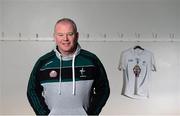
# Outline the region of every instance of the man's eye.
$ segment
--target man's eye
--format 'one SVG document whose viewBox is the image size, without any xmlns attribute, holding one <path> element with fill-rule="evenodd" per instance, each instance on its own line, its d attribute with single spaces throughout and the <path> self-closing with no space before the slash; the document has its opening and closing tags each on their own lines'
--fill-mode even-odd
<svg viewBox="0 0 180 116">
<path fill-rule="evenodd" d="M 68 33 L 68 36 L 73 36 L 74 34 L 75 33 L 72 32 Z"/>
<path fill-rule="evenodd" d="M 59 36 L 63 36 L 63 34 L 56 34 Z"/>
</svg>

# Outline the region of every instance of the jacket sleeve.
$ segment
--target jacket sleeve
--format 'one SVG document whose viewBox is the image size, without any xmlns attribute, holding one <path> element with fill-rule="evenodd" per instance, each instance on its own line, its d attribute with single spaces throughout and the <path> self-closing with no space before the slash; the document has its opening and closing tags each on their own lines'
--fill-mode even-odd
<svg viewBox="0 0 180 116">
<path fill-rule="evenodd" d="M 92 90 L 91 92 L 91 96 L 90 103 L 87 113 L 89 115 L 99 115 L 99 114 L 101 111 L 104 105 L 105 105 L 110 93 L 110 89 L 108 80 L 106 72 L 102 64 L 98 58 L 96 60 L 97 68 L 97 72 L 95 80 L 93 84 Z"/>
<path fill-rule="evenodd" d="M 29 102 L 33 109 L 37 116 L 38 115 L 48 115 L 50 111 L 48 108 L 48 107 L 45 102 L 44 97 L 42 95 L 43 88 L 40 84 L 40 81 L 38 79 L 38 74 L 40 63 L 40 61 L 38 61 L 34 67 L 32 72 L 31 73 L 30 78 L 28 83 L 27 92 L 27 97 L 29 101 Z"/>
</svg>

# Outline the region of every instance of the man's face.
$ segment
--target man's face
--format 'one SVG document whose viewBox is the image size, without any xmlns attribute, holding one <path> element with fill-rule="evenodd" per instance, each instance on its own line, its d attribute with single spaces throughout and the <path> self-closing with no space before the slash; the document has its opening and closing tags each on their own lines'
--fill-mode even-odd
<svg viewBox="0 0 180 116">
<path fill-rule="evenodd" d="M 73 25 L 69 22 L 61 22 L 57 24 L 56 25 L 55 27 L 54 38 L 60 52 L 64 55 L 66 55 L 73 54 L 75 51 L 77 43 L 78 38 L 78 34 L 79 33 L 75 32 L 74 31 Z"/>
</svg>

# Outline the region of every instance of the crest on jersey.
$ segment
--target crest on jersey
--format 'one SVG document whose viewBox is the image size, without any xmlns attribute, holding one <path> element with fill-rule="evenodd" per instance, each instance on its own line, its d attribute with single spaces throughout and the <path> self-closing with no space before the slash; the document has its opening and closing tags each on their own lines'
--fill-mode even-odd
<svg viewBox="0 0 180 116">
<path fill-rule="evenodd" d="M 53 78 L 57 77 L 57 72 L 54 70 L 52 70 L 49 74 L 50 77 Z"/>
<path fill-rule="evenodd" d="M 133 69 L 133 71 L 135 75 L 135 77 L 139 77 L 140 71 L 141 73 L 141 67 L 140 69 L 139 65 L 135 65 Z"/>
<path fill-rule="evenodd" d="M 86 76 L 84 73 L 87 71 L 83 69 L 85 68 L 81 67 L 83 68 L 80 70 L 81 75 L 79 76 L 85 78 Z"/>
<path fill-rule="evenodd" d="M 135 75 L 135 77 L 139 77 L 141 70 L 140 66 L 139 65 L 140 59 L 136 58 L 136 63 L 138 63 L 134 66 L 133 71 Z"/>
</svg>

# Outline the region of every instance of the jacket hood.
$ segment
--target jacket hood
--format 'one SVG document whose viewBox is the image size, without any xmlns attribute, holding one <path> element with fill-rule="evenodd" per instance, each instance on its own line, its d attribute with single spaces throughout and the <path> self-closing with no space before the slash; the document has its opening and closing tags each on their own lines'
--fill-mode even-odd
<svg viewBox="0 0 180 116">
<path fill-rule="evenodd" d="M 77 44 L 76 51 L 74 52 L 75 53 L 67 56 L 63 56 L 58 50 L 58 48 L 57 46 L 55 50 L 54 48 L 54 51 L 57 57 L 59 58 L 60 62 L 60 67 L 59 71 L 60 69 L 59 73 L 60 71 L 59 78 L 59 94 L 61 94 L 61 77 L 62 79 L 61 75 L 62 63 L 62 61 L 72 60 L 72 75 L 73 85 L 72 92 L 73 90 L 72 94 L 75 95 L 76 88 L 75 77 L 75 60 L 76 56 L 80 53 L 81 48 L 79 44 Z"/>
<path fill-rule="evenodd" d="M 62 57 L 62 60 L 72 60 L 74 55 L 76 56 L 80 53 L 81 47 L 79 44 L 77 44 L 76 51 L 74 52 L 75 53 L 67 56 L 63 56 L 62 53 L 59 52 L 58 47 L 57 45 L 56 48 L 54 50 L 55 53 L 58 58 L 61 59 Z"/>
</svg>

